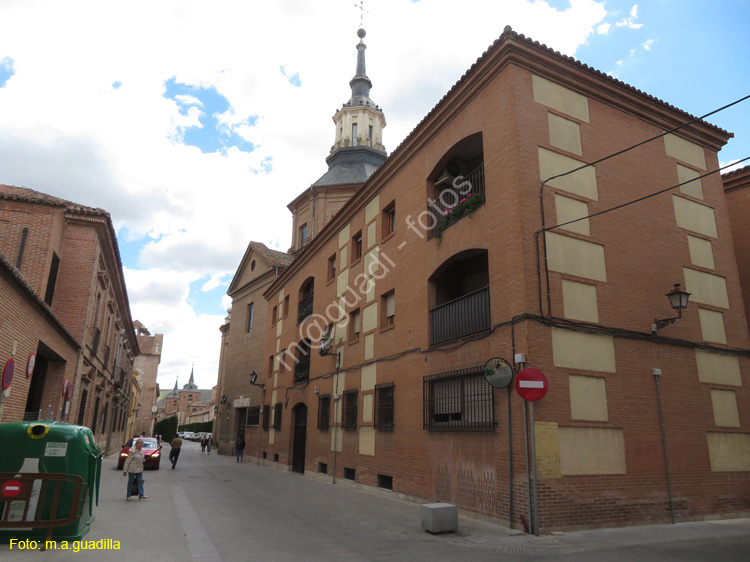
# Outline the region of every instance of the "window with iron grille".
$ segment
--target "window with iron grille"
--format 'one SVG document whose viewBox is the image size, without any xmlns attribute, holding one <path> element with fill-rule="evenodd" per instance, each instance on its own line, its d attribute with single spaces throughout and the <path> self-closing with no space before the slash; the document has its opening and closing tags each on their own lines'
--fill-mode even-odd
<svg viewBox="0 0 750 562">
<path fill-rule="evenodd" d="M 343 393 L 343 428 L 346 430 L 354 430 L 357 426 L 357 407 L 358 391 L 354 389 L 352 390 L 345 390 Z"/>
<path fill-rule="evenodd" d="M 273 429 L 277 430 L 281 429 L 282 403 L 277 403 L 274 410 L 274 414 Z"/>
<path fill-rule="evenodd" d="M 323 395 L 319 397 L 318 420 L 318 429 L 324 430 L 328 430 L 330 426 L 330 395 Z"/>
<path fill-rule="evenodd" d="M 247 413 L 247 423 L 246 421 L 247 426 L 255 426 L 259 425 L 260 417 L 260 406 L 255 406 L 253 407 L 249 407 Z"/>
<path fill-rule="evenodd" d="M 433 431 L 494 431 L 495 426 L 494 413 L 494 399 L 493 388 L 486 382 L 480 366 L 427 376 L 423 380 L 424 428 Z"/>
<path fill-rule="evenodd" d="M 271 409 L 270 404 L 267 404 L 263 406 L 262 420 L 262 429 L 267 430 L 269 429 L 269 423 L 270 411 Z"/>
<path fill-rule="evenodd" d="M 394 383 L 386 383 L 375 385 L 374 409 L 375 413 L 374 427 L 380 430 L 393 430 L 394 422 Z"/>
</svg>

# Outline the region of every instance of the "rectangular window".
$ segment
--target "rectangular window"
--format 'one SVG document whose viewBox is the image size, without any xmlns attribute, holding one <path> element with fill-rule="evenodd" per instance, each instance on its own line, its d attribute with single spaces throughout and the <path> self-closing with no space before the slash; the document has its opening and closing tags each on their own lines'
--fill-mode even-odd
<svg viewBox="0 0 750 562">
<path fill-rule="evenodd" d="M 362 257 L 362 230 L 356 233 L 352 239 L 352 264 L 358 260 Z"/>
<path fill-rule="evenodd" d="M 319 467 L 318 472 L 322 474 L 327 474 L 328 472 L 328 467 L 327 463 L 319 463 Z"/>
<path fill-rule="evenodd" d="M 381 328 L 385 329 L 394 326 L 395 320 L 395 290 L 392 290 L 382 296 L 381 301 Z"/>
<path fill-rule="evenodd" d="M 282 403 L 276 403 L 274 410 L 274 414 L 273 429 L 277 430 L 281 429 Z"/>
<path fill-rule="evenodd" d="M 349 340 L 351 344 L 359 340 L 360 330 L 360 322 L 361 316 L 360 309 L 357 309 L 349 314 Z"/>
<path fill-rule="evenodd" d="M 395 212 L 395 200 L 388 205 L 384 209 L 382 214 L 383 234 L 383 239 L 389 236 L 395 232 L 396 221 Z"/>
<path fill-rule="evenodd" d="M 251 331 L 253 326 L 254 310 L 254 303 L 250 303 L 247 307 L 247 332 Z"/>
<path fill-rule="evenodd" d="M 323 430 L 328 430 L 330 426 L 330 395 L 323 395 L 319 397 L 318 418 L 317 425 L 318 429 Z"/>
<path fill-rule="evenodd" d="M 374 427 L 380 430 L 393 430 L 394 424 L 394 391 L 395 385 L 392 383 L 375 384 L 374 411 L 375 416 L 374 423 Z"/>
<path fill-rule="evenodd" d="M 81 426 L 84 425 L 85 411 L 87 401 L 87 397 L 88 393 L 87 389 L 82 389 L 81 394 L 78 417 L 77 425 Z"/>
<path fill-rule="evenodd" d="M 378 474 L 377 478 L 378 482 L 378 487 L 389 490 L 393 490 L 393 477 L 386 475 Z"/>
<path fill-rule="evenodd" d="M 275 326 L 277 322 L 278 312 L 278 307 L 274 306 L 272 310 L 271 325 Z"/>
<path fill-rule="evenodd" d="M 288 315 L 290 310 L 290 297 L 287 295 L 284 300 L 283 311 L 283 316 L 285 319 Z"/>
<path fill-rule="evenodd" d="M 49 273 L 44 302 L 49 306 L 51 306 L 54 294 L 59 267 L 60 262 L 60 258 L 53 252 Z"/>
<path fill-rule="evenodd" d="M 336 275 L 336 254 L 335 254 L 328 258 L 327 277 L 328 281 L 332 281 Z"/>
<path fill-rule="evenodd" d="M 347 480 L 355 481 L 355 469 L 353 468 L 344 468 L 344 478 Z"/>
<path fill-rule="evenodd" d="M 357 124 L 353 122 L 352 127 L 352 146 L 357 146 Z"/>
<path fill-rule="evenodd" d="M 300 246 L 304 246 L 306 244 L 308 235 L 307 227 L 306 223 L 299 228 L 299 234 Z"/>
<path fill-rule="evenodd" d="M 423 380 L 424 428 L 433 431 L 494 431 L 495 426 L 494 413 L 494 400 L 493 387 L 488 384 L 483 375 L 483 366 L 470 368 L 427 376 Z"/>
<path fill-rule="evenodd" d="M 351 390 L 345 390 L 343 393 L 343 428 L 346 430 L 355 430 L 357 426 L 357 416 L 358 392 L 355 388 Z"/>
<path fill-rule="evenodd" d="M 271 409 L 270 404 L 266 404 L 263 406 L 262 419 L 262 429 L 264 430 L 268 430 L 269 428 L 269 423 L 270 413 Z"/>
<path fill-rule="evenodd" d="M 274 371 L 274 355 L 269 356 L 268 376 L 270 377 Z"/>
<path fill-rule="evenodd" d="M 368 137 L 371 141 L 372 140 L 373 134 L 373 126 L 371 125 L 369 125 L 368 132 Z"/>
<path fill-rule="evenodd" d="M 90 428 L 95 434 L 96 432 L 96 428 L 99 409 L 100 403 L 100 397 L 97 397 L 95 401 L 92 424 Z"/>
<path fill-rule="evenodd" d="M 254 406 L 248 408 L 247 413 L 247 419 L 246 426 L 255 426 L 259 425 L 260 421 L 260 406 Z"/>
</svg>

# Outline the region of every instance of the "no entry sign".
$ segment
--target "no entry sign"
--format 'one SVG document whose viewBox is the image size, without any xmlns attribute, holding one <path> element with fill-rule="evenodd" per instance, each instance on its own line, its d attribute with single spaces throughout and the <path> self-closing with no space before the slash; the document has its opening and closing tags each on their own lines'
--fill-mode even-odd
<svg viewBox="0 0 750 562">
<path fill-rule="evenodd" d="M 21 490 L 21 482 L 17 480 L 8 480 L 3 484 L 2 489 L 3 494 L 7 497 L 11 497 L 15 496 L 19 494 Z"/>
<path fill-rule="evenodd" d="M 538 401 L 546 395 L 548 388 L 548 382 L 544 373 L 537 369 L 533 368 L 526 368 L 517 373 L 515 385 L 517 393 L 524 399 L 528 401 Z"/>
<path fill-rule="evenodd" d="M 5 391 L 10 385 L 12 381 L 14 373 L 15 364 L 13 359 L 9 358 L 6 363 L 3 372 L 2 383 L 2 387 Z"/>
</svg>

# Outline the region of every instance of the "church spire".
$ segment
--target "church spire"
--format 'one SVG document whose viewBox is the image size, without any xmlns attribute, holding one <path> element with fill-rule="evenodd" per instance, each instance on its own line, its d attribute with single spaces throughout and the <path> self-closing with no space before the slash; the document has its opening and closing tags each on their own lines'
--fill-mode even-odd
<svg viewBox="0 0 750 562">
<path fill-rule="evenodd" d="M 178 377 L 176 377 L 176 379 L 174 389 L 175 391 L 178 390 Z"/>
<path fill-rule="evenodd" d="M 362 101 L 370 102 L 369 96 L 372 86 L 372 82 L 366 74 L 365 54 L 366 46 L 363 42 L 363 38 L 366 36 L 366 32 L 362 27 L 356 32 L 360 40 L 356 48 L 358 52 L 357 59 L 356 73 L 350 82 L 350 86 L 352 91 L 352 96 L 349 102 L 355 105 L 362 105 L 356 102 Z"/>
<path fill-rule="evenodd" d="M 191 369 L 191 373 L 188 385 L 193 385 L 195 384 L 194 379 L 194 363 Z"/>
</svg>

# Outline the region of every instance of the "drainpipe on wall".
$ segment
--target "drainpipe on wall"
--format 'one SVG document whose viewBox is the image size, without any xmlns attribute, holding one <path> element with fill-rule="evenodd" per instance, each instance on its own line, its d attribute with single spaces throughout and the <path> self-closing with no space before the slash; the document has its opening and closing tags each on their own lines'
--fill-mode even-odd
<svg viewBox="0 0 750 562">
<path fill-rule="evenodd" d="M 675 514 L 670 470 L 668 453 L 665 430 L 659 382 L 661 374 L 661 369 L 654 368 L 653 373 L 656 386 L 658 404 L 662 437 L 667 479 L 671 517 L 672 524 L 676 523 L 675 518 Z"/>
</svg>

